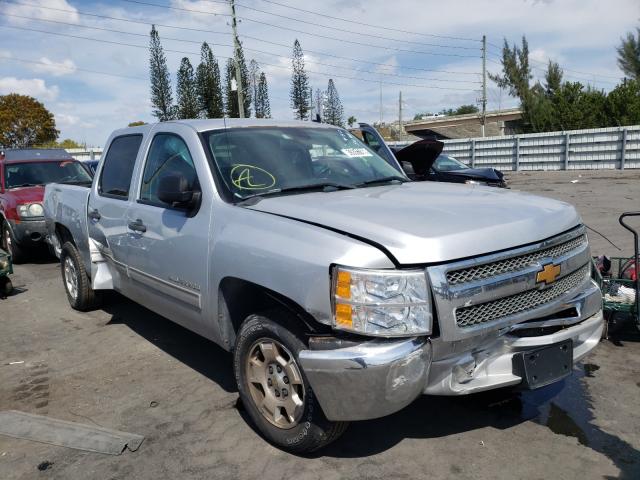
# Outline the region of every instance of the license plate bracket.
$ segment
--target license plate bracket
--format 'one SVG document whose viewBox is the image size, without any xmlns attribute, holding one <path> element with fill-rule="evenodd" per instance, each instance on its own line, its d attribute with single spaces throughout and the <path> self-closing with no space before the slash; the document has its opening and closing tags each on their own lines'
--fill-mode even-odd
<svg viewBox="0 0 640 480">
<path fill-rule="evenodd" d="M 573 365 L 573 341 L 570 339 L 540 348 L 515 354 L 513 358 L 513 367 L 514 373 L 522 378 L 522 387 L 530 389 L 535 389 L 540 388 L 555 382 L 571 374 Z"/>
</svg>

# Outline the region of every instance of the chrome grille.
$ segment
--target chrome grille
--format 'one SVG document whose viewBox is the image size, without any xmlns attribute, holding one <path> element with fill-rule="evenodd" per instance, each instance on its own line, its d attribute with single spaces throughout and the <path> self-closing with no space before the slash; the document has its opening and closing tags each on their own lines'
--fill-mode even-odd
<svg viewBox="0 0 640 480">
<path fill-rule="evenodd" d="M 555 282 L 552 286 L 543 290 L 534 289 L 496 300 L 476 305 L 456 309 L 455 314 L 457 326 L 461 328 L 469 327 L 500 319 L 518 313 L 533 309 L 544 304 L 548 303 L 581 284 L 590 272 L 590 265 L 588 264 Z"/>
<path fill-rule="evenodd" d="M 528 267 L 545 258 L 554 258 L 562 256 L 587 244 L 587 240 L 585 234 L 554 246 L 522 255 L 494 262 L 451 271 L 447 273 L 447 280 L 450 286 L 488 278 L 501 274 L 509 272 L 514 272 Z"/>
</svg>

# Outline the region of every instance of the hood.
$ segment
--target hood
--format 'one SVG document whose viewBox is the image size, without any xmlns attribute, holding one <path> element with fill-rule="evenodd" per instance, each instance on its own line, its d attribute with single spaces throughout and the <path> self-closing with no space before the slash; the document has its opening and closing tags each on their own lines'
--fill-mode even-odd
<svg viewBox="0 0 640 480">
<path fill-rule="evenodd" d="M 338 230 L 376 243 L 386 248 L 399 264 L 416 264 L 441 262 L 489 253 L 543 240 L 572 228 L 580 223 L 580 217 L 571 205 L 550 199 L 507 190 L 471 185 L 430 182 L 408 182 L 403 184 L 327 192 L 320 192 L 264 198 L 256 204 L 246 208 L 293 218 Z"/>
<path fill-rule="evenodd" d="M 12 198 L 16 205 L 26 203 L 39 202 L 43 202 L 44 192 L 44 186 L 31 186 L 29 187 L 23 187 L 5 190 L 5 196 Z"/>
<path fill-rule="evenodd" d="M 435 140 L 420 140 L 403 148 L 395 153 L 396 159 L 401 162 L 406 161 L 412 165 L 414 173 L 418 175 L 426 175 L 429 171 L 435 161 L 442 151 L 445 143 Z"/>
<path fill-rule="evenodd" d="M 469 169 L 451 170 L 439 173 L 446 175 L 456 176 L 473 179 L 477 179 L 487 181 L 501 181 L 504 175 L 499 171 L 493 168 L 467 168 Z"/>
</svg>

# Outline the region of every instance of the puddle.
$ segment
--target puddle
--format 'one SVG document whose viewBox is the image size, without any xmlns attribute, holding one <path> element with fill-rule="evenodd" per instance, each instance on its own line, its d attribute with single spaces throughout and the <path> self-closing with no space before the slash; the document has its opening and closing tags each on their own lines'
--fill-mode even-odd
<svg viewBox="0 0 640 480">
<path fill-rule="evenodd" d="M 596 451 L 608 457 L 620 470 L 620 479 L 637 479 L 640 475 L 640 451 L 618 437 L 605 432 L 592 423 L 594 419 L 592 401 L 584 383 L 586 378 L 593 378 L 600 367 L 594 364 L 585 364 L 576 366 L 572 375 L 560 383 L 538 390 L 520 392 L 521 414 L 523 418 L 547 427 L 556 434 L 563 435 L 576 438 L 579 443 Z"/>
</svg>

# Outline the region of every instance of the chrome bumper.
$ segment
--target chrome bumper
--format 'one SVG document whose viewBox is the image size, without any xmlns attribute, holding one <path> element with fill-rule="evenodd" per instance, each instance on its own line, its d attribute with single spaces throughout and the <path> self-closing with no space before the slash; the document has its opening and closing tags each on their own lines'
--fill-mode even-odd
<svg viewBox="0 0 640 480">
<path fill-rule="evenodd" d="M 362 420 L 382 417 L 404 408 L 422 393 L 433 395 L 462 395 L 519 384 L 523 379 L 514 373 L 513 356 L 519 352 L 532 350 L 571 339 L 573 343 L 573 361 L 577 362 L 599 344 L 604 326 L 599 288 L 594 284 L 569 302 L 555 305 L 558 311 L 571 306 L 578 312 L 578 317 L 553 319 L 527 324 L 532 328 L 544 326 L 561 325 L 563 329 L 551 334 L 540 336 L 520 337 L 513 333 L 526 324 L 518 324 L 509 331 L 499 330 L 476 338 L 455 342 L 446 342 L 439 338 L 428 340 L 414 338 L 394 341 L 370 341 L 351 347 L 332 350 L 305 350 L 299 353 L 299 361 L 327 418 L 336 421 Z"/>
<path fill-rule="evenodd" d="M 299 360 L 309 382 L 328 420 L 341 421 L 360 420 L 377 418 L 391 414 L 405 407 L 421 394 L 426 384 L 431 363 L 431 344 L 423 339 L 413 339 L 398 341 L 370 341 L 351 347 L 333 350 L 305 350 L 299 353 Z"/>
</svg>

